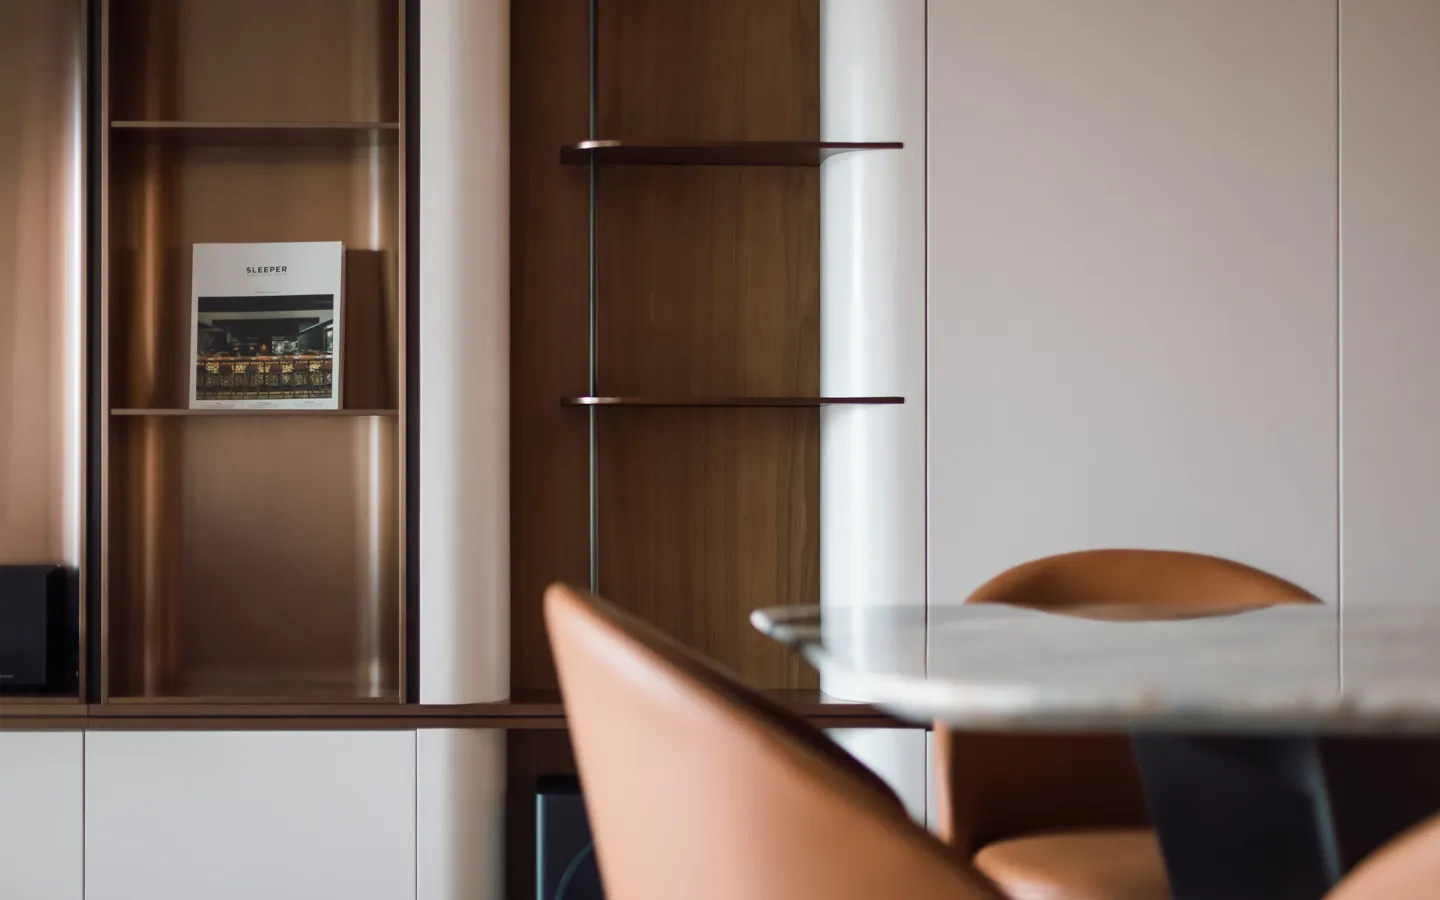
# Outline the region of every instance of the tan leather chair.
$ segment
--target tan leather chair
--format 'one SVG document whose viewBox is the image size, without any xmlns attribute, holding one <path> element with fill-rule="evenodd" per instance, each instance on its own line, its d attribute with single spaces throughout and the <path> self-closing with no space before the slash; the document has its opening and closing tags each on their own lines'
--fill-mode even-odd
<svg viewBox="0 0 1440 900">
<path fill-rule="evenodd" d="M 1431 900 L 1440 895 L 1440 815 L 1415 826 L 1383 846 L 1357 866 L 1337 887 L 1327 894 L 1326 900 Z"/>
<path fill-rule="evenodd" d="M 1168 900 L 1170 894 L 1158 842 L 1149 824 L 1142 785 L 1127 735 L 1053 735 L 957 733 L 938 725 L 934 738 L 941 835 L 1007 895 L 1026 900 Z M 1223 614 L 1279 604 L 1320 602 L 1300 588 L 1261 571 L 1228 560 L 1174 551 L 1096 550 L 1050 557 L 1014 567 L 977 589 L 967 603 L 1000 603 L 1098 619 L 1170 619 Z"/>
<path fill-rule="evenodd" d="M 557 584 L 545 593 L 545 612 L 606 893 L 617 900 L 870 900 L 893 897 L 995 900 L 994 892 L 911 820 L 884 783 L 806 723 L 616 608 Z"/>
</svg>

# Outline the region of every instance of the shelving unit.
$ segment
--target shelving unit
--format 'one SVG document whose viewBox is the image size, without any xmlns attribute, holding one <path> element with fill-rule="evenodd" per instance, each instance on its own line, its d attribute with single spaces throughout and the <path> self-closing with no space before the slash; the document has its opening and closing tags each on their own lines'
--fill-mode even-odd
<svg viewBox="0 0 1440 900">
<path fill-rule="evenodd" d="M 691 141 L 673 142 L 602 140 L 579 141 L 561 148 L 561 163 L 579 165 L 595 162 L 613 165 L 704 166 L 818 166 L 831 157 L 845 153 L 868 150 L 899 149 L 904 145 L 894 142 L 748 141 Z"/>
<path fill-rule="evenodd" d="M 903 398 L 896 397 L 652 397 L 581 396 L 561 398 L 561 406 L 680 408 L 814 408 L 836 405 L 893 405 L 903 403 Z"/>
<path fill-rule="evenodd" d="M 100 333 L 102 481 L 98 506 L 101 535 L 101 703 L 392 702 L 405 698 L 406 389 L 404 12 L 398 0 L 103 0 L 100 5 L 103 64 L 95 130 L 103 136 Z M 344 410 L 187 410 L 191 247 L 198 242 L 337 241 L 345 242 Z"/>
</svg>

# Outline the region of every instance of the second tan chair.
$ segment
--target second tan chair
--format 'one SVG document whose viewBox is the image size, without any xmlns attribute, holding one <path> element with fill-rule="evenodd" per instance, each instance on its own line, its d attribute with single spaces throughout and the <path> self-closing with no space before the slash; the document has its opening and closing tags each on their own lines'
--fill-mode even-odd
<svg viewBox="0 0 1440 900">
<path fill-rule="evenodd" d="M 606 894 L 619 900 L 871 900 L 890 897 L 995 900 L 991 889 L 910 819 L 885 784 L 809 725 L 614 607 L 558 584 L 546 591 L 545 612 Z"/>
<path fill-rule="evenodd" d="M 1168 900 L 1170 893 L 1157 838 L 1149 825 L 1142 785 L 1128 738 L 1123 735 L 960 734 L 937 726 L 935 752 L 941 832 L 945 839 L 1009 896 L 1029 900 Z M 1045 558 L 1010 569 L 973 592 L 968 603 L 998 603 L 1097 618 L 1162 619 L 1224 614 L 1279 604 L 1320 602 L 1302 589 L 1259 570 L 1215 557 L 1169 551 L 1097 550 Z"/>
</svg>

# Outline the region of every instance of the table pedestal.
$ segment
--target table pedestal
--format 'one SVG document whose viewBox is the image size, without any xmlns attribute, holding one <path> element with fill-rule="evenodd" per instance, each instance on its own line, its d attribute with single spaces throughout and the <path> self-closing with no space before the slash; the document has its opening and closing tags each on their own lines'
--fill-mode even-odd
<svg viewBox="0 0 1440 900">
<path fill-rule="evenodd" d="M 1335 738 L 1289 735 L 1230 737 L 1143 734 L 1133 738 L 1150 809 L 1166 859 L 1174 900 L 1318 900 L 1352 867 L 1389 838 L 1440 809 L 1440 739 Z"/>
</svg>

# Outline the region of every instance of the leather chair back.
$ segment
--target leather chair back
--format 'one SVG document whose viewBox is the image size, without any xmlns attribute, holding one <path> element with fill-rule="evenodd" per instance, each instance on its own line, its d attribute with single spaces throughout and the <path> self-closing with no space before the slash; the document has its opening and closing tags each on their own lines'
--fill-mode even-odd
<svg viewBox="0 0 1440 900">
<path fill-rule="evenodd" d="M 1428 900 L 1440 894 L 1440 816 L 1436 816 L 1412 828 L 1387 843 L 1357 866 L 1339 885 L 1327 894 L 1326 900 Z"/>
<path fill-rule="evenodd" d="M 1149 822 L 1142 785 L 1128 736 L 954 733 L 942 726 L 935 729 L 940 829 L 948 842 L 969 854 L 994 841 L 1053 830 L 1145 827 Z M 1218 615 L 1285 603 L 1316 603 L 1321 601 L 1297 586 L 1259 570 L 1217 557 L 1172 551 L 1114 549 L 1077 552 L 1043 558 L 1010 569 L 978 588 L 967 603 L 1000 603 L 1071 615 L 1116 619 L 1165 619 Z"/>
<path fill-rule="evenodd" d="M 879 897 L 941 897 L 959 900 L 995 900 L 988 886 L 910 820 L 886 786 L 816 730 L 639 621 L 598 600 L 559 584 L 545 593 L 545 613 L 606 894 L 624 900 L 792 900 L 797 897 L 857 900 Z"/>
</svg>

